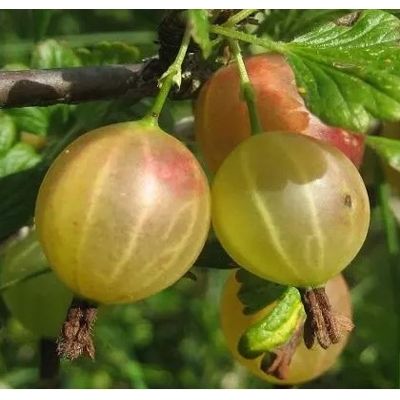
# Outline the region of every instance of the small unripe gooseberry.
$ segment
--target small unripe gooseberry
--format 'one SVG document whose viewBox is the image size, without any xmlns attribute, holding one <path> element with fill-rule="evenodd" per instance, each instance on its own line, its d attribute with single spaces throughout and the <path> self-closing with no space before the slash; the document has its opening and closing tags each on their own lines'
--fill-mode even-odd
<svg viewBox="0 0 400 400">
<path fill-rule="evenodd" d="M 8 246 L 1 264 L 1 281 L 2 285 L 15 281 L 16 283 L 5 290 L 3 296 L 4 300 L 12 315 L 22 323 L 29 330 L 41 337 L 55 338 L 60 334 L 62 325 L 66 316 L 68 308 L 72 301 L 73 293 L 62 284 L 51 271 L 45 273 L 20 282 L 18 281 L 48 268 L 48 264 L 34 231 L 31 231 L 28 236 Z"/>
<path fill-rule="evenodd" d="M 37 198 L 35 220 L 41 243 L 52 268 L 65 284 L 83 297 L 103 303 L 121 303 L 132 302 L 152 295 L 171 285 L 184 275 L 192 265 L 204 245 L 208 233 L 210 220 L 210 195 L 207 179 L 195 157 L 182 143 L 159 128 L 141 121 L 104 126 L 80 137 L 68 146 L 53 163 L 43 181 Z"/>
<path fill-rule="evenodd" d="M 252 373 L 262 379 L 274 383 L 288 385 L 303 383 L 316 378 L 331 368 L 346 345 L 349 334 L 347 332 L 338 344 L 332 345 L 329 349 L 325 350 L 318 346 L 310 350 L 305 347 L 302 339 L 296 349 L 288 370 L 288 375 L 284 380 L 278 379 L 262 371 L 260 367 L 262 356 L 252 359 L 247 359 L 240 355 L 238 351 L 238 344 L 242 335 L 248 328 L 262 319 L 271 311 L 275 303 L 268 304 L 260 311 L 256 313 L 248 315 L 244 314 L 244 306 L 237 297 L 240 285 L 235 278 L 235 272 L 230 275 L 225 285 L 222 297 L 221 305 L 220 318 L 222 331 L 229 349 L 233 356 Z M 352 317 L 352 309 L 350 292 L 344 279 L 340 274 L 329 281 L 326 285 L 326 290 L 329 300 L 334 311 L 348 317 Z"/>
</svg>

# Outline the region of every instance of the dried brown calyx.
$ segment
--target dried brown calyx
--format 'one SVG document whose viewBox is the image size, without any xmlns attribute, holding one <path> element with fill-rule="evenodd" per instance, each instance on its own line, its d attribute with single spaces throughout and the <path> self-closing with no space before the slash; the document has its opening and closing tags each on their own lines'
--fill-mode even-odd
<svg viewBox="0 0 400 400">
<path fill-rule="evenodd" d="M 60 357 L 66 358 L 72 360 L 84 355 L 92 359 L 95 357 L 95 348 L 93 343 L 91 331 L 95 321 L 97 312 L 97 306 L 81 299 L 74 298 L 68 311 L 66 319 L 63 324 L 61 334 L 57 341 L 57 351 Z"/>
<path fill-rule="evenodd" d="M 340 341 L 344 332 L 350 332 L 354 326 L 351 319 L 332 310 L 332 308 L 324 288 L 317 288 L 310 290 L 300 290 L 301 297 L 306 315 L 306 320 L 304 326 L 304 341 L 307 348 L 311 350 L 316 340 L 322 348 L 326 349 Z"/>
</svg>

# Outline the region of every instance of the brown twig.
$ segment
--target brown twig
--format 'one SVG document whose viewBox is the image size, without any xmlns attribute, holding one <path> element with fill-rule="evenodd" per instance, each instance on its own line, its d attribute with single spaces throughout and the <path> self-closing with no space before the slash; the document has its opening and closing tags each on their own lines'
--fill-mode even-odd
<svg viewBox="0 0 400 400">
<path fill-rule="evenodd" d="M 71 104 L 93 101 L 114 99 L 124 97 L 134 100 L 155 96 L 158 91 L 157 87 L 158 79 L 166 70 L 175 57 L 180 46 L 183 35 L 185 24 L 181 14 L 183 10 L 168 10 L 159 25 L 158 34 L 159 51 L 157 56 L 144 63 L 107 66 L 82 67 L 40 70 L 6 71 L 0 71 L 0 108 L 13 108 L 33 106 L 47 106 L 60 103 Z M 201 85 L 209 76 L 212 72 L 207 65 L 202 63 L 198 54 L 198 46 L 193 41 L 189 47 L 188 55 L 183 65 L 183 76 L 181 89 L 171 91 L 171 97 L 175 99 L 186 99 L 193 98 Z M 228 12 L 221 12 L 216 22 L 223 23 L 232 15 Z"/>
<path fill-rule="evenodd" d="M 61 69 L 10 71 L 0 71 L 0 108 L 15 108 L 33 106 L 48 106 L 56 104 L 71 104 L 102 100 L 109 100 L 119 98 L 128 98 L 133 101 L 148 97 L 154 97 L 158 92 L 158 78 L 166 71 L 165 63 L 155 57 L 142 64 L 132 64 L 109 66 L 65 68 Z M 184 71 L 190 73 L 183 77 L 182 84 L 180 90 L 173 90 L 170 97 L 181 100 L 193 98 L 196 92 L 204 81 L 210 76 L 211 72 L 197 63 L 195 54 L 188 57 L 184 64 Z"/>
<path fill-rule="evenodd" d="M 61 69 L 13 71 L 0 71 L 0 108 L 35 106 L 46 106 L 59 103 L 69 104 L 89 101 L 110 99 L 122 96 L 128 96 L 134 93 L 135 97 L 144 97 L 152 95 L 156 89 L 156 83 L 150 80 L 146 86 L 141 78 L 143 64 L 130 64 L 110 66 L 69 68 Z"/>
</svg>

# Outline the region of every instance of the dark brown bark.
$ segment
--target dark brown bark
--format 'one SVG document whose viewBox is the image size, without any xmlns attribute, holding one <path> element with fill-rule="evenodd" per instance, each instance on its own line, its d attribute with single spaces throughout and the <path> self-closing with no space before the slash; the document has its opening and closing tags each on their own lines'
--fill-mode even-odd
<svg viewBox="0 0 400 400">
<path fill-rule="evenodd" d="M 58 69 L 13 71 L 0 71 L 0 108 L 35 106 L 46 106 L 59 103 L 77 103 L 98 100 L 110 99 L 122 96 L 144 97 L 154 95 L 156 88 L 155 82 L 150 80 L 146 85 L 141 78 L 143 64 L 133 64 L 129 65 L 122 65 L 95 67 L 85 67 Z"/>
</svg>

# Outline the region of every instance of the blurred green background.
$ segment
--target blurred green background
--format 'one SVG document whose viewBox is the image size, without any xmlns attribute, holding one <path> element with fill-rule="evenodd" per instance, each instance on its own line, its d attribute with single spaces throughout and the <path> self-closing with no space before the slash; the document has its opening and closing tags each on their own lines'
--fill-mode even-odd
<svg viewBox="0 0 400 400">
<path fill-rule="evenodd" d="M 172 287 L 150 298 L 132 305 L 105 307 L 100 310 L 95 330 L 96 361 L 82 358 L 72 362 L 62 360 L 61 365 L 61 388 L 268 388 L 273 386 L 252 376 L 230 357 L 219 327 L 219 306 L 221 290 L 230 271 L 226 270 L 227 264 L 226 257 L 211 242 L 206 253 L 193 270 L 198 280 L 184 278 Z M 15 65 L 54 67 L 107 63 L 111 59 L 116 62 L 136 62 L 156 52 L 156 29 L 162 15 L 161 10 L 0 10 L 0 66 Z M 348 345 L 334 368 L 319 379 L 301 386 L 309 388 L 397 388 L 400 357 L 399 304 L 396 303 L 397 280 L 393 275 L 387 250 L 384 230 L 379 212 L 374 210 L 370 233 L 362 251 L 344 274 L 352 290 L 355 328 Z M 55 106 L 47 109 L 33 108 L 0 112 L 11 117 L 20 141 L 24 130 L 54 142 L 70 131 L 81 132 L 109 122 L 131 119 L 142 115 L 150 100 L 146 99 L 134 105 L 113 101 L 74 106 Z M 30 388 L 38 386 L 38 338 L 23 328 L 10 314 L 0 300 L 0 388 Z M 169 104 L 161 122 L 167 131 L 173 132 L 179 120 L 191 114 L 191 104 L 187 102 Z M 30 158 L 29 163 L 17 166 L 11 172 L 16 173 L 34 165 L 37 158 Z M 45 42 L 39 47 L 34 44 L 47 38 L 56 39 L 57 43 Z M 195 152 L 192 138 L 189 134 L 183 138 Z M 0 191 L 0 198 L 6 198 L 9 193 Z M 0 179 L 7 174 L 1 168 L 0 160 Z M 276 22 L 278 27 L 284 20 L 284 15 Z M 57 51 L 61 56 L 58 62 L 54 56 Z M 339 10 L 331 10 L 334 15 L 340 14 Z"/>
</svg>

